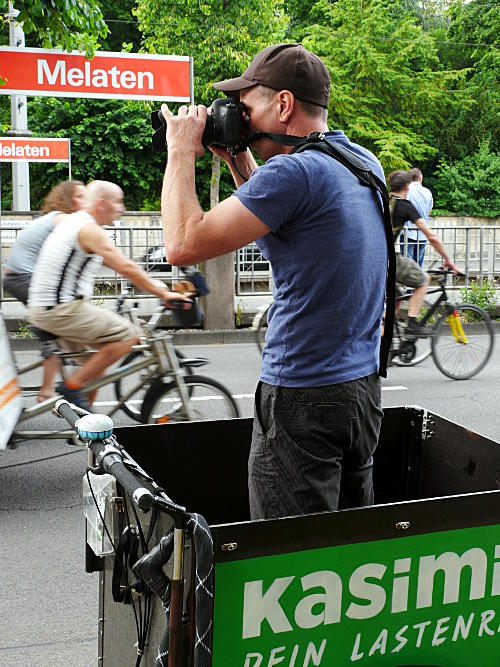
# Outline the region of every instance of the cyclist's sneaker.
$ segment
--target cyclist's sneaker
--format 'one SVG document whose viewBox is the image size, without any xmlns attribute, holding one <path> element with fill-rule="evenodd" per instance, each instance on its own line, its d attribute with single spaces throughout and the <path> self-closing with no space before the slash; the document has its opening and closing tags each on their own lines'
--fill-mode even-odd
<svg viewBox="0 0 500 667">
<path fill-rule="evenodd" d="M 56 387 L 56 391 L 64 397 L 69 402 L 89 412 L 92 412 L 91 406 L 86 396 L 81 389 L 75 389 L 68 387 L 64 381 L 61 381 Z"/>
<path fill-rule="evenodd" d="M 435 331 L 430 327 L 424 326 L 419 323 L 413 318 L 409 318 L 408 323 L 406 329 L 406 334 L 414 335 L 419 337 L 432 336 Z"/>
</svg>

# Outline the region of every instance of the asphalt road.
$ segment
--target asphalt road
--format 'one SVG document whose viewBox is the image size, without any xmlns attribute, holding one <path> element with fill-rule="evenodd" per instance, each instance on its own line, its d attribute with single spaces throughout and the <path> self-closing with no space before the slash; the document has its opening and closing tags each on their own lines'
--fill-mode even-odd
<svg viewBox="0 0 500 667">
<path fill-rule="evenodd" d="M 84 540 L 81 501 L 81 484 L 87 461 L 86 452 L 60 441 L 23 442 L 17 449 L 0 452 L 0 518 L 2 533 L 0 548 L 3 596 L 0 612 L 0 667 L 89 667 L 97 665 L 97 575 L 86 574 L 84 570 Z M 415 368 L 391 368 L 389 378 L 383 381 L 383 406 L 419 405 L 500 442 L 500 421 L 498 417 L 498 397 L 500 393 L 500 351 L 498 344 L 490 363 L 477 377 L 467 381 L 455 382 L 442 376 L 430 359 Z M 237 398 L 243 417 L 252 415 L 252 397 L 259 373 L 259 353 L 252 345 L 234 344 L 183 348 L 188 354 L 208 357 L 211 363 L 199 371 L 224 383 Z M 32 428 L 59 428 L 62 420 L 45 414 L 28 426 Z M 21 365 L 37 357 L 33 352 L 20 352 L 16 355 Z M 105 389 L 99 399 L 101 403 L 109 403 L 113 398 L 112 391 Z M 119 417 L 115 423 L 130 423 L 127 417 Z"/>
</svg>

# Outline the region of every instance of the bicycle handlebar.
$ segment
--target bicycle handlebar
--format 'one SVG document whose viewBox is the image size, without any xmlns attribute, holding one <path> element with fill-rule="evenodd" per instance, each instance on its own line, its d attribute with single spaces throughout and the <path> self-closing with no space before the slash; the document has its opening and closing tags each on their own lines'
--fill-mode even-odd
<svg viewBox="0 0 500 667">
<path fill-rule="evenodd" d="M 65 399 L 61 399 L 56 403 L 55 407 L 58 412 L 69 424 L 72 428 L 76 428 L 76 422 L 81 418 L 71 407 Z"/>
<path fill-rule="evenodd" d="M 61 416 L 65 418 L 71 427 L 75 429 L 91 450 L 96 458 L 96 466 L 116 479 L 129 497 L 143 512 L 148 512 L 154 504 L 162 511 L 172 516 L 177 526 L 184 525 L 186 518 L 186 509 L 172 501 L 163 490 L 161 495 L 156 495 L 135 477 L 137 476 L 125 465 L 123 453 L 112 436 L 112 420 L 104 415 L 91 414 L 80 417 L 65 399 L 60 399 L 56 404 L 56 408 Z M 130 460 L 133 465 L 137 465 L 131 458 Z M 101 429 L 99 421 L 103 424 Z"/>
<path fill-rule="evenodd" d="M 450 274 L 459 276 L 460 277 L 464 277 L 465 275 L 464 273 L 460 272 L 456 274 L 455 273 L 452 269 L 445 267 L 444 268 L 434 269 L 426 269 L 425 272 L 432 275 L 438 275 L 442 276 L 446 275 L 450 275 Z"/>
<path fill-rule="evenodd" d="M 96 458 L 97 466 L 114 477 L 133 501 L 142 511 L 146 512 L 150 510 L 154 502 L 154 495 L 138 481 L 133 473 L 128 470 L 124 464 L 121 451 L 110 443 L 103 442 L 102 437 L 106 437 L 109 432 L 101 433 L 97 431 L 91 431 L 95 439 L 89 438 L 88 445 Z M 76 429 L 81 437 L 82 431 L 78 426 L 81 418 L 73 409 L 67 401 L 62 399 L 56 403 L 56 408 L 61 416 L 65 418 L 71 427 Z M 83 423 L 83 432 L 87 433 L 87 426 Z M 98 415 L 90 415 L 94 418 Z M 92 424 L 91 429 L 95 428 Z"/>
<path fill-rule="evenodd" d="M 123 488 L 126 493 L 143 512 L 148 512 L 154 504 L 155 498 L 154 494 L 140 483 L 132 472 L 124 465 L 122 455 L 119 449 L 111 445 L 104 445 L 100 442 L 89 443 L 90 448 L 96 456 L 96 464 L 106 472 L 112 475 Z"/>
</svg>

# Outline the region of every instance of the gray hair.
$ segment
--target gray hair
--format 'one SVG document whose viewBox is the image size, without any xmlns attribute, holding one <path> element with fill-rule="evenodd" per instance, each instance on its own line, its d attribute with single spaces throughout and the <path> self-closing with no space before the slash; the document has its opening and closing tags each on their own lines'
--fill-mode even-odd
<svg viewBox="0 0 500 667">
<path fill-rule="evenodd" d="M 301 100 L 296 97 L 295 98 L 303 112 L 310 118 L 320 118 L 326 121 L 328 114 L 328 110 L 321 106 Z M 270 102 L 278 91 L 260 84 L 256 86 L 259 93 L 266 101 Z"/>
</svg>

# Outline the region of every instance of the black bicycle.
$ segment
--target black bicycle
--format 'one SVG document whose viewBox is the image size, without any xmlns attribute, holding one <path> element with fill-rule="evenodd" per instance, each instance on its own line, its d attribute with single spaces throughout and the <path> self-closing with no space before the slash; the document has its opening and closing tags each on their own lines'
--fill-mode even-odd
<svg viewBox="0 0 500 667">
<path fill-rule="evenodd" d="M 407 318 L 406 308 L 400 306 L 395 321 L 390 363 L 400 366 L 414 366 L 431 355 L 438 369 L 450 379 L 461 380 L 472 378 L 484 368 L 491 356 L 494 345 L 494 328 L 489 314 L 476 305 L 465 303 L 456 304 L 449 299 L 446 289 L 447 278 L 453 271 L 440 269 L 426 272 L 435 277 L 439 285 L 427 291 L 424 314 L 420 321 L 423 326 L 429 327 L 432 331 L 432 336 L 418 337 L 406 332 Z M 400 305 L 411 298 L 412 292 L 408 291 L 396 298 Z M 432 303 L 428 298 L 435 293 L 439 296 Z"/>
</svg>

